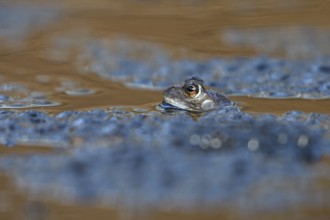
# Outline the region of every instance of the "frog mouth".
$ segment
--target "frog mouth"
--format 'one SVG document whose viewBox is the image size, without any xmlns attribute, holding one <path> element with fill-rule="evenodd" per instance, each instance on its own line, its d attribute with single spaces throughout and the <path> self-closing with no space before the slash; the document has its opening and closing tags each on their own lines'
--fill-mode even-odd
<svg viewBox="0 0 330 220">
<path fill-rule="evenodd" d="M 160 104 L 159 103 L 159 107 L 163 108 L 161 109 L 170 110 L 174 110 L 172 109 L 179 110 L 184 110 L 184 109 L 174 105 L 164 101 Z"/>
</svg>

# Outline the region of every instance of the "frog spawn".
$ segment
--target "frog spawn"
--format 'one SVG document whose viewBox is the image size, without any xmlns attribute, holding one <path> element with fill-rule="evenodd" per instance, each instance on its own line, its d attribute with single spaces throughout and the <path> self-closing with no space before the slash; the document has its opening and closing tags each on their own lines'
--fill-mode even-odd
<svg viewBox="0 0 330 220">
<path fill-rule="evenodd" d="M 54 142 L 60 140 L 68 150 L 68 154 L 45 155 L 26 157 L 5 157 L 0 159 L 0 168 L 15 179 L 17 184 L 34 195 L 54 197 L 66 201 L 100 201 L 105 205 L 147 209 L 155 207 L 166 210 L 169 206 L 183 210 L 190 210 L 200 207 L 210 208 L 226 205 L 229 200 L 235 209 L 257 211 L 260 207 L 274 210 L 292 205 L 296 207 L 294 201 L 299 194 L 299 203 L 309 204 L 321 202 L 312 196 L 315 192 L 312 182 L 319 176 L 329 178 L 328 172 L 323 174 L 315 170 L 318 166 L 327 169 L 319 162 L 328 152 L 321 123 L 329 122 L 329 116 L 316 115 L 293 112 L 284 116 L 264 115 L 254 116 L 231 109 L 215 111 L 208 114 L 195 121 L 185 114 L 165 115 L 129 114 L 121 109 L 112 109 L 108 111 L 96 110 L 85 112 L 63 112 L 55 116 L 36 111 L 21 113 L 3 110 L 0 115 L 1 120 L 0 129 L 0 140 L 7 144 L 10 139 L 14 144 L 24 136 L 26 140 L 40 140 L 44 138 Z M 298 188 L 286 188 L 287 184 L 295 185 L 296 180 L 303 181 Z M 329 194 L 322 192 L 324 205 L 329 201 Z M 250 193 L 258 185 L 258 193 Z M 293 117 L 301 119 L 288 122 Z M 309 165 L 317 162 L 317 167 Z"/>
</svg>

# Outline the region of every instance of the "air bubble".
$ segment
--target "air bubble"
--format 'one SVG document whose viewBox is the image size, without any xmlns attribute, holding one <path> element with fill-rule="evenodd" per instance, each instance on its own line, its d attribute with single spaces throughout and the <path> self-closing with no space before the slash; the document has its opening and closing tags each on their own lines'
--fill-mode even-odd
<svg viewBox="0 0 330 220">
<path fill-rule="evenodd" d="M 14 103 L 4 104 L 0 106 L 0 109 L 11 109 L 9 108 L 15 109 L 24 108 L 41 107 L 45 107 L 58 106 L 62 104 L 58 102 L 48 101 L 38 101 L 36 102 L 29 103 L 25 102 L 18 102 Z"/>
<path fill-rule="evenodd" d="M 222 145 L 222 141 L 218 138 L 213 138 L 210 142 L 211 147 L 215 149 L 219 149 Z"/>
<path fill-rule="evenodd" d="M 191 135 L 190 139 L 190 143 L 193 145 L 199 145 L 200 143 L 200 136 L 196 134 L 192 134 L 194 135 Z"/>
<path fill-rule="evenodd" d="M 10 104 L 5 104 L 0 108 L 28 108 L 29 106 L 29 104 L 21 103 L 12 103 Z"/>
<path fill-rule="evenodd" d="M 46 107 L 57 106 L 61 105 L 61 103 L 52 101 L 44 100 L 46 101 L 41 101 L 33 102 L 31 105 L 31 107 Z"/>
<path fill-rule="evenodd" d="M 208 138 L 204 137 L 202 139 L 201 137 L 200 146 L 202 149 L 207 149 L 210 145 L 210 140 Z"/>
<path fill-rule="evenodd" d="M 305 135 L 300 135 L 298 139 L 297 144 L 299 147 L 303 148 L 307 146 L 309 142 L 309 138 Z"/>
<path fill-rule="evenodd" d="M 83 88 L 79 89 L 67 90 L 64 92 L 68 95 L 75 96 L 79 96 L 88 95 L 95 94 L 95 90 L 91 89 Z"/>
<path fill-rule="evenodd" d="M 250 151 L 256 151 L 259 147 L 259 140 L 255 138 L 253 138 L 249 140 L 247 146 Z"/>
</svg>

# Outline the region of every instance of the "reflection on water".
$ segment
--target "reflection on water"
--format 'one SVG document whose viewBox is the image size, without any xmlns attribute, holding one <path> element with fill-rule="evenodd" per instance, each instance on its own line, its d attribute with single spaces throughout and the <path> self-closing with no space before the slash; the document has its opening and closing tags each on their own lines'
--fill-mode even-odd
<svg viewBox="0 0 330 220">
<path fill-rule="evenodd" d="M 235 145 L 235 141 L 241 141 L 249 151 L 248 155 L 264 150 L 265 145 L 294 143 L 307 159 L 316 152 L 307 147 L 321 141 L 321 130 L 329 131 L 328 122 L 322 122 L 322 114 L 330 114 L 330 79 L 329 42 L 328 1 L 305 1 L 301 0 L 271 1 L 250 0 L 246 1 L 130 1 L 110 2 L 101 0 L 91 1 L 68 0 L 59 2 L 8 2 L 0 6 L 0 114 L 2 122 L 2 143 L 12 147 L 1 146 L 0 153 L 3 158 L 23 159 L 21 168 L 13 166 L 14 171 L 24 174 L 31 173 L 29 184 L 42 183 L 48 179 L 33 182 L 35 175 L 33 167 L 37 170 L 48 167 L 47 172 L 38 172 L 40 179 L 59 170 L 61 165 L 65 172 L 56 174 L 65 181 L 54 187 L 65 185 L 75 189 L 74 182 L 67 182 L 66 171 L 71 172 L 70 160 L 82 160 L 73 167 L 82 177 L 73 179 L 84 183 L 83 174 L 89 172 L 83 161 L 106 173 L 108 169 L 108 158 L 95 148 L 87 154 L 79 154 L 79 149 L 88 144 L 103 147 L 113 160 L 119 162 L 112 168 L 132 172 L 123 161 L 115 157 L 116 149 L 108 149 L 109 143 L 122 143 L 130 133 L 135 139 L 126 140 L 128 145 L 145 142 L 164 147 L 163 158 L 159 151 L 150 153 L 157 158 L 166 159 L 149 171 L 165 182 L 148 182 L 168 189 L 175 188 L 175 183 L 165 177 L 173 175 L 167 167 L 181 175 L 182 166 L 187 166 L 184 170 L 192 171 L 185 178 L 179 179 L 189 186 L 189 179 L 196 181 L 192 192 L 199 192 L 208 198 L 202 185 L 211 183 L 222 177 L 216 173 L 221 168 L 228 173 L 234 167 L 235 178 L 246 171 L 253 177 L 258 171 L 242 166 L 242 160 L 230 162 L 231 157 L 218 159 L 207 152 L 198 155 L 199 165 L 193 162 L 190 154 L 167 151 L 166 143 L 182 143 L 182 137 L 195 147 L 199 145 L 202 150 L 216 150 Z M 165 116 L 153 108 L 162 101 L 162 89 L 179 82 L 192 75 L 200 75 L 210 87 L 224 91 L 247 112 L 257 113 L 255 117 L 265 117 L 263 121 L 250 126 L 252 116 L 232 114 L 231 119 L 238 121 L 245 117 L 246 127 L 222 127 L 221 115 L 206 116 L 204 130 L 182 115 Z M 62 204 L 60 199 L 53 201 L 19 193 L 8 177 L 0 177 L 0 219 L 18 219 L 25 215 L 32 219 L 45 218 L 68 219 L 74 215 L 81 219 L 98 216 L 118 218 L 118 213 L 108 207 L 83 206 L 78 203 Z M 294 194 L 290 199 L 297 198 L 297 185 L 309 185 L 302 195 L 324 204 L 326 200 L 321 195 L 329 192 L 328 160 L 325 155 L 314 165 L 302 165 L 292 158 L 284 160 L 292 170 L 291 181 L 275 182 L 272 175 L 267 177 L 273 185 L 261 182 L 251 188 L 246 198 L 256 195 L 266 196 L 270 189 Z M 169 211 L 151 213 L 150 219 L 202 219 L 235 219 L 240 213 L 225 208 L 216 213 L 184 213 Z M 320 207 L 297 203 L 296 211 L 285 213 L 258 213 L 276 219 L 286 219 L 291 215 L 296 218 L 319 215 L 328 217 L 329 211 Z M 149 160 L 150 149 L 140 148 L 127 162 L 134 160 L 132 167 L 137 168 Z M 286 178 L 283 162 L 271 164 L 266 159 L 260 166 L 283 172 L 282 180 Z M 286 121 L 278 127 L 277 116 L 260 116 L 260 113 L 273 113 L 279 115 L 292 109 L 312 114 L 293 112 L 278 117 Z M 38 157 L 27 165 L 22 157 L 44 153 L 54 158 Z M 302 183 L 298 181 L 307 170 L 319 178 L 312 183 L 313 177 Z M 50 114 L 24 113 L 27 108 L 45 111 Z M 96 188 L 91 193 L 99 192 L 100 181 L 89 185 Z M 213 125 L 214 136 L 199 133 L 205 132 Z M 265 58 L 259 55 L 273 55 L 284 59 Z M 303 117 L 300 127 L 289 123 L 298 121 Z M 221 123 L 213 124 L 214 119 L 206 117 L 218 117 Z M 211 165 L 225 164 L 229 167 L 207 167 Z M 93 181 L 97 172 L 90 172 L 94 174 L 86 177 Z M 231 131 L 226 134 L 218 134 L 216 130 Z M 234 178 L 229 174 L 222 184 Z M 149 187 L 151 200 L 155 192 Z M 140 150 L 145 150 L 147 156 L 140 155 Z M 108 174 L 104 174 L 109 182 L 113 183 Z M 183 123 L 185 133 L 179 133 Z M 57 164 L 55 156 L 64 162 Z M 17 112 L 7 112 L 2 109 L 11 109 Z M 294 136 L 289 136 L 291 125 Z M 104 176 L 100 176 L 95 180 L 104 180 Z M 104 135 L 98 140 L 93 140 L 99 135 Z M 189 129 L 195 129 L 189 137 Z M 112 189 L 120 190 L 120 184 Z M 102 159 L 93 162 L 93 157 Z M 181 163 L 176 165 L 176 156 Z M 194 178 L 197 173 L 203 178 Z M 122 176 L 124 181 L 131 177 Z M 105 119 L 109 121 L 102 128 Z M 108 189 L 107 193 L 117 193 Z M 316 188 L 319 195 L 313 194 Z M 252 130 L 259 126 L 258 132 Z M 169 139 L 163 140 L 161 134 Z M 69 188 L 63 187 L 61 193 Z M 102 110 L 86 111 L 97 108 Z M 291 155 L 283 153 L 285 158 Z M 288 132 L 279 129 L 284 127 Z"/>
</svg>

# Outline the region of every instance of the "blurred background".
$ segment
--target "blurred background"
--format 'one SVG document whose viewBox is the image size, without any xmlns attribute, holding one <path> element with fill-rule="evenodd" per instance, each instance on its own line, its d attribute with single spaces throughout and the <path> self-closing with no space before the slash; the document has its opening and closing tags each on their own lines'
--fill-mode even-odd
<svg viewBox="0 0 330 220">
<path fill-rule="evenodd" d="M 20 1 L 0 1 L 0 100 L 2 109 L 42 109 L 53 115 L 66 110 L 87 110 L 112 106 L 148 106 L 162 100 L 162 89 L 174 83 L 180 82 L 188 75 L 195 74 L 196 70 L 207 72 L 203 66 L 194 64 L 206 62 L 215 66 L 211 71 L 218 72 L 216 59 L 258 59 L 255 63 L 262 70 L 267 67 L 260 65 L 259 60 L 271 58 L 295 62 L 312 62 L 317 70 L 328 74 L 330 70 L 326 57 L 330 55 L 330 8 L 328 0 L 222 0 L 128 0 L 116 1 L 96 0 Z M 0 175 L 0 219 L 86 219 L 119 218 L 117 213 L 113 208 L 99 206 L 95 207 L 50 200 L 43 203 L 17 190 L 8 176 Z M 156 214 L 154 219 L 199 219 L 206 217 L 202 214 L 178 213 Z M 16 153 L 27 153 L 31 152 L 46 153 L 53 152 L 47 148 L 18 148 L 14 149 L 3 148 L 0 152 L 1 156 Z M 233 94 L 237 92 L 225 85 L 213 84 L 225 91 Z M 208 214 L 208 219 L 231 218 L 223 212 L 223 216 Z M 220 78 L 216 73 L 211 80 L 216 81 Z M 246 95 L 243 88 L 237 93 Z M 201 76 L 207 78 L 207 73 Z"/>
</svg>

